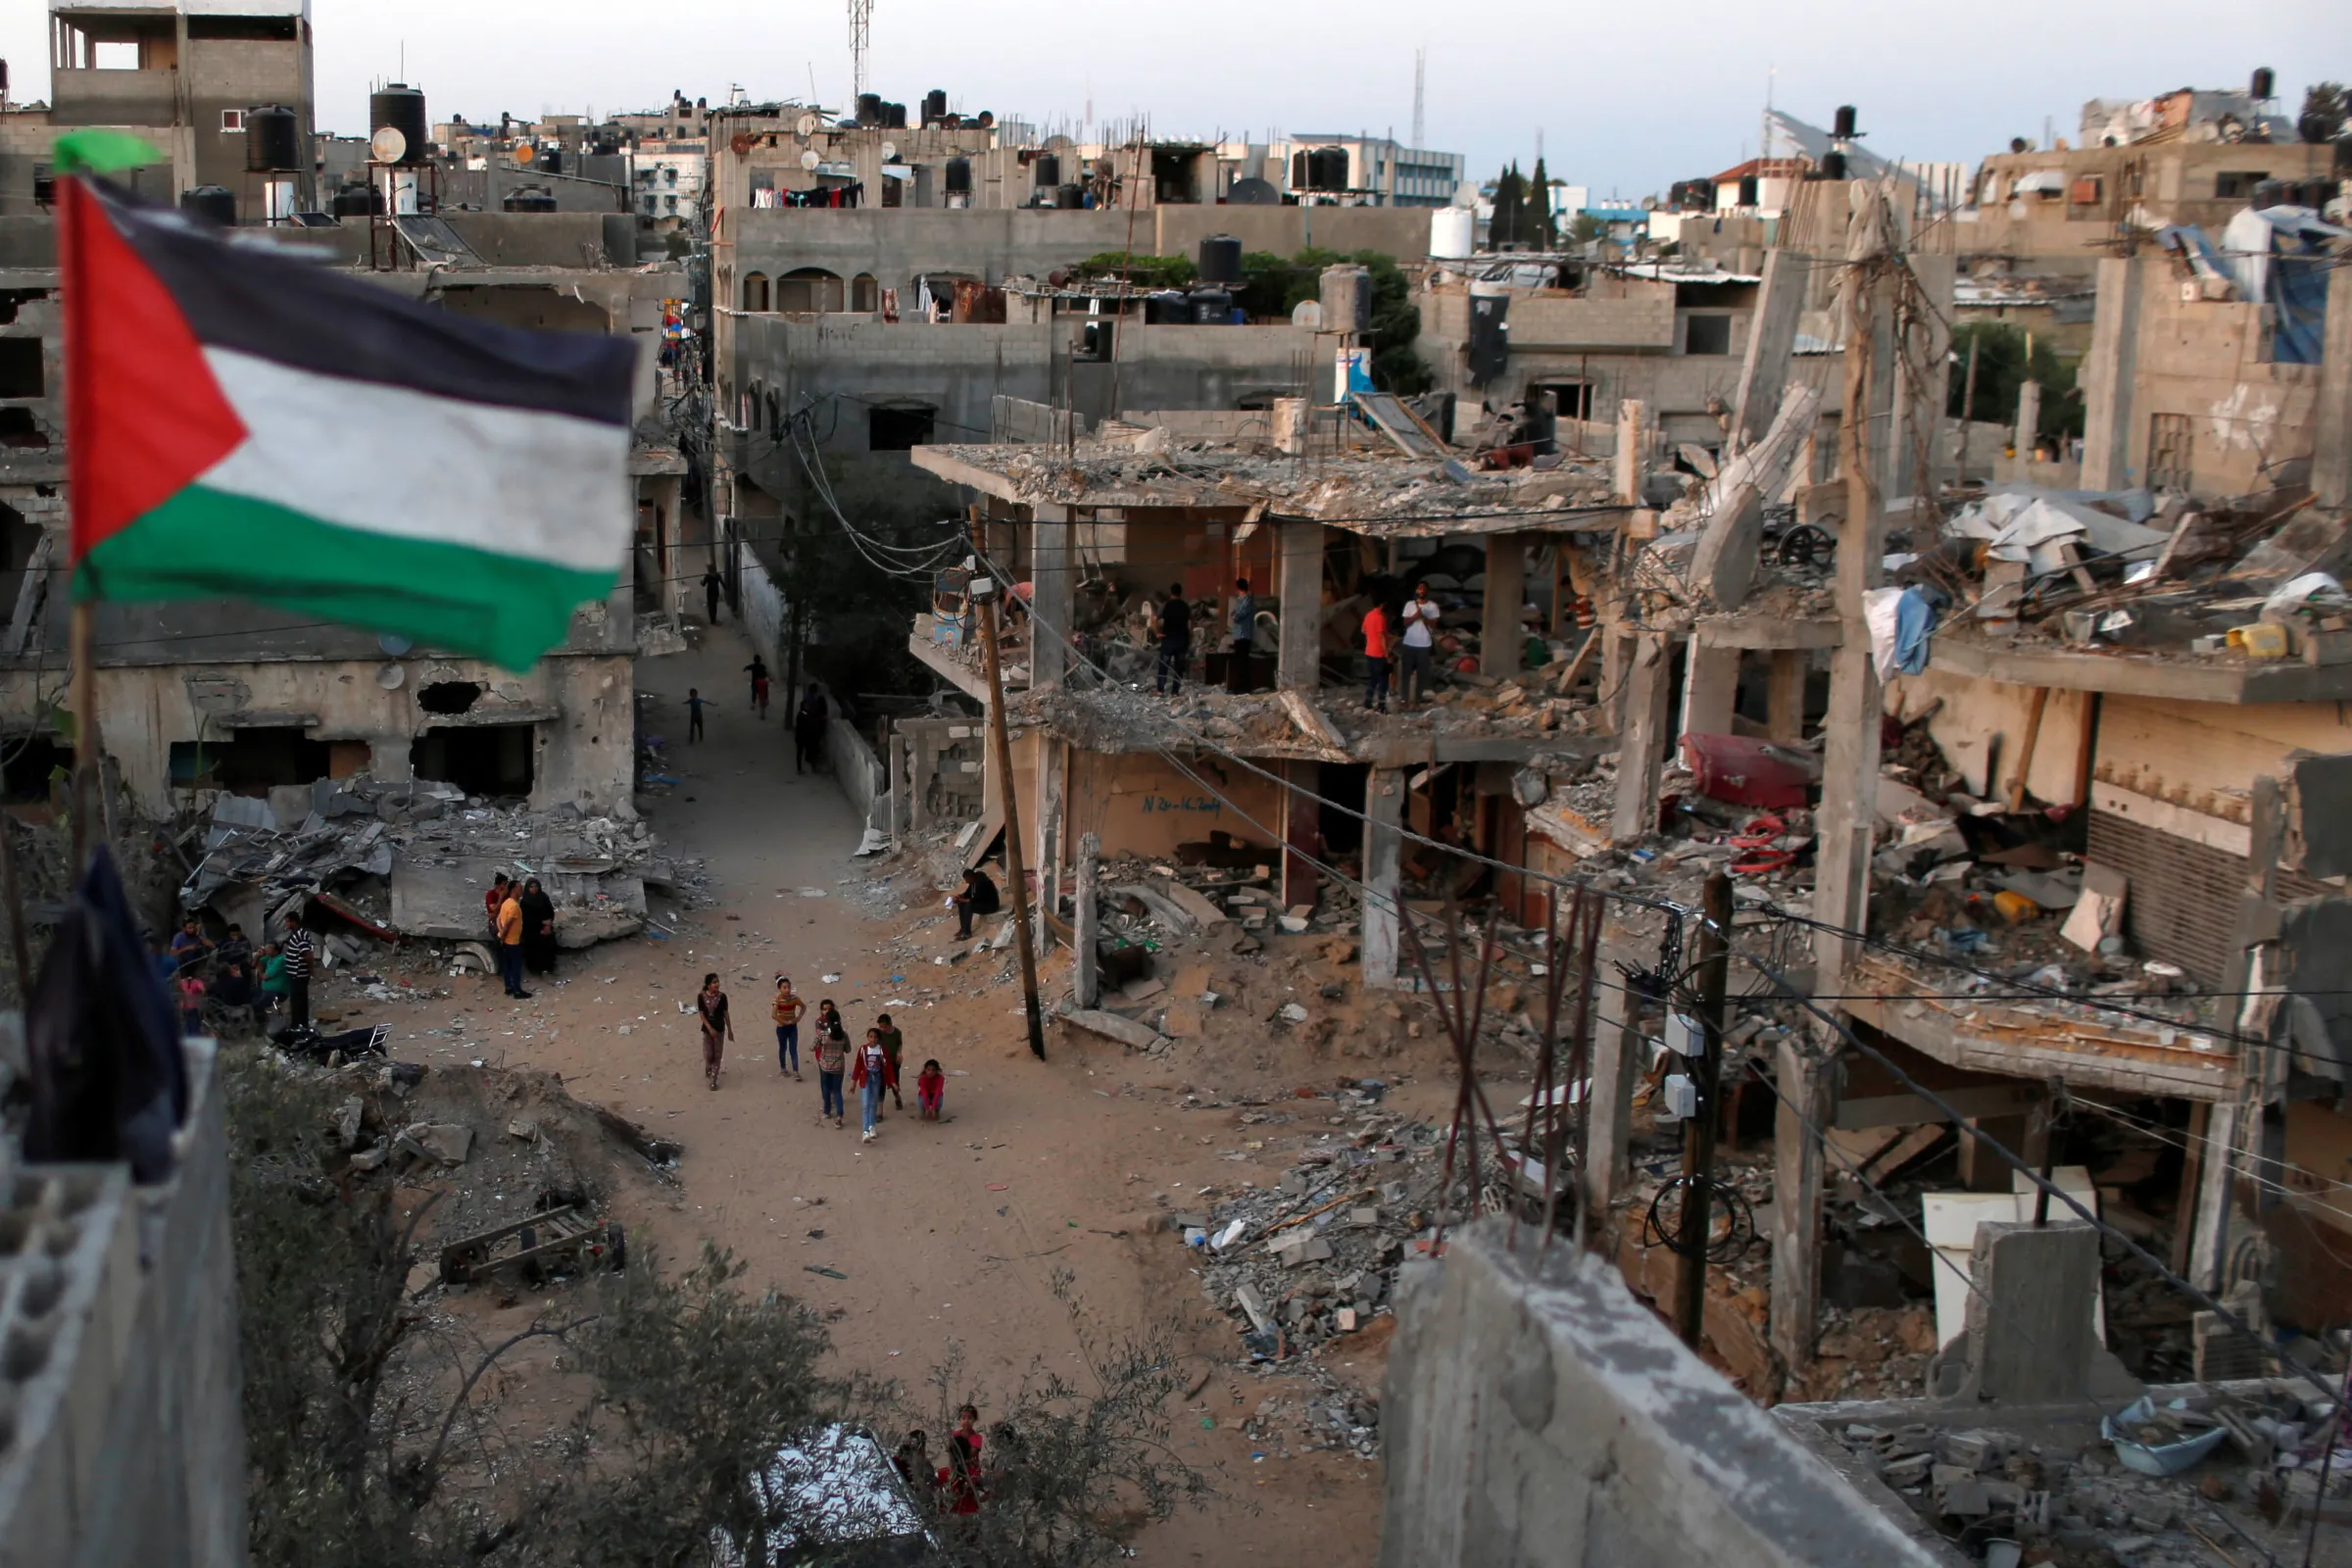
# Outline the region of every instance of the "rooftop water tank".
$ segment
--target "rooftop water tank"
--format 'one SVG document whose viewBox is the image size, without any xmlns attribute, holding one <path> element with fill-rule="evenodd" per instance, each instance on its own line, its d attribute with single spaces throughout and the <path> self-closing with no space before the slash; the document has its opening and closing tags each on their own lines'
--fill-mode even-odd
<svg viewBox="0 0 2352 1568">
<path fill-rule="evenodd" d="M 233 226 L 237 220 L 236 197 L 227 188 L 218 185 L 206 185 L 189 188 L 181 194 L 180 209 L 222 226 Z"/>
<path fill-rule="evenodd" d="M 1448 206 L 1432 210 L 1429 255 L 1441 259 L 1467 259 L 1474 253 L 1476 215 L 1472 209 Z"/>
<path fill-rule="evenodd" d="M 425 98 L 420 90 L 396 82 L 368 95 L 369 132 L 389 126 L 401 132 L 405 149 L 395 163 L 408 166 L 420 165 L 426 161 L 429 145 L 429 128 Z"/>
<path fill-rule="evenodd" d="M 972 187 L 972 176 L 970 160 L 959 156 L 947 160 L 944 170 L 944 189 L 949 194 L 969 194 Z"/>
<path fill-rule="evenodd" d="M 1200 245 L 1198 270 L 1200 281 L 1205 284 L 1237 284 L 1243 281 L 1243 247 L 1240 239 L 1228 234 L 1215 234 L 1203 238 Z"/>
<path fill-rule="evenodd" d="M 298 118 L 292 109 L 276 105 L 266 105 L 247 110 L 244 119 L 247 171 L 259 172 L 277 172 L 299 171 L 309 162 L 302 156 Z"/>
</svg>

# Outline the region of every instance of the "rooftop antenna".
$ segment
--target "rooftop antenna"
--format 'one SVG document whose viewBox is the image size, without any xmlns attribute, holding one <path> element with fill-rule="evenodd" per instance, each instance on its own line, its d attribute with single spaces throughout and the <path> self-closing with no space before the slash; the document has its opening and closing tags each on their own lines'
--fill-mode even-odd
<svg viewBox="0 0 2352 1568">
<path fill-rule="evenodd" d="M 866 83 L 867 60 L 873 0 L 849 0 L 850 44 L 853 74 L 853 99 L 863 94 Z"/>
<path fill-rule="evenodd" d="M 1411 124 L 1412 146 L 1417 149 L 1425 146 L 1425 80 L 1426 47 L 1416 49 L 1415 56 L 1413 107 Z"/>
</svg>

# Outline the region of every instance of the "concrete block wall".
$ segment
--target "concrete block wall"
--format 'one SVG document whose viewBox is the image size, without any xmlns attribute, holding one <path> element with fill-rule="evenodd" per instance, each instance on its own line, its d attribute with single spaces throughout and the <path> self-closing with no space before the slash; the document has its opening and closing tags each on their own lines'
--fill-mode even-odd
<svg viewBox="0 0 2352 1568">
<path fill-rule="evenodd" d="M 133 1188 L 122 1166 L 21 1166 L 0 1196 L 0 1330 L 10 1346 L 0 1436 L 0 1568 L 236 1568 L 245 1561 L 245 1471 L 225 1134 L 212 1042 L 189 1043 L 190 1119 L 176 1140 L 180 1164 L 171 1180 L 153 1189 Z"/>
<path fill-rule="evenodd" d="M 1384 1412 L 1388 1467 L 1381 1552 L 1383 1568 L 1682 1568 L 1698 1562 L 1760 1568 L 1925 1568 L 1933 1560 L 1868 1501 L 1679 1343 L 1607 1265 L 1559 1242 L 1539 1258 L 1534 1231 L 1521 1225 L 1514 1252 L 1507 1221 L 1486 1220 L 1450 1237 L 1443 1260 L 1408 1265 L 1398 1288 L 1399 1330 L 1392 1348 Z"/>
</svg>

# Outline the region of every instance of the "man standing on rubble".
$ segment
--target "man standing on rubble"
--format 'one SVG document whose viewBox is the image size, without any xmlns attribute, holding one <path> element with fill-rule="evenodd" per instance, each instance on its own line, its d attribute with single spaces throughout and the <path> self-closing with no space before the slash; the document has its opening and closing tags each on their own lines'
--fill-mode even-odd
<svg viewBox="0 0 2352 1568">
<path fill-rule="evenodd" d="M 297 1032 L 307 1028 L 310 1022 L 309 994 L 314 941 L 311 934 L 302 923 L 300 910 L 285 915 L 286 934 L 281 945 L 282 970 L 287 992 L 290 1027 Z"/>
<path fill-rule="evenodd" d="M 1440 610 L 1430 598 L 1428 585 L 1424 582 L 1416 585 L 1413 598 L 1403 606 L 1402 659 L 1397 694 L 1400 707 L 1411 708 L 1426 698 L 1431 678 L 1434 629 L 1439 623 Z"/>
<path fill-rule="evenodd" d="M 1254 639 L 1255 607 L 1249 577 L 1241 576 L 1236 579 L 1236 591 L 1228 607 L 1229 656 L 1227 688 L 1230 693 L 1247 693 L 1250 688 L 1249 662 Z"/>
<path fill-rule="evenodd" d="M 532 994 L 522 988 L 522 944 L 525 922 L 517 886 L 510 882 L 508 899 L 500 906 L 498 924 L 499 961 L 506 994 L 510 999 L 526 1000 Z"/>
<path fill-rule="evenodd" d="M 1154 687 L 1155 694 L 1177 695 L 1190 662 L 1191 609 L 1183 598 L 1181 583 L 1172 583 L 1157 615 L 1160 641 Z"/>
</svg>

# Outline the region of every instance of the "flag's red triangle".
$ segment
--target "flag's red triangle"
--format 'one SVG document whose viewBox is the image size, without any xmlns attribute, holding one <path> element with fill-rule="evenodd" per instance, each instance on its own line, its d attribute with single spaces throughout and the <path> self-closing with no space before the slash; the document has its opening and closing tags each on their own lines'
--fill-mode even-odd
<svg viewBox="0 0 2352 1568">
<path fill-rule="evenodd" d="M 69 469 L 72 503 L 72 559 L 78 564 L 91 549 L 184 488 L 243 441 L 248 433 L 203 359 L 200 343 L 168 289 L 120 232 L 108 208 L 80 176 L 62 179 L 61 276 L 65 329 Z"/>
</svg>

